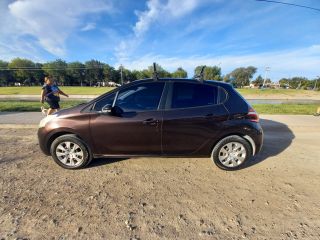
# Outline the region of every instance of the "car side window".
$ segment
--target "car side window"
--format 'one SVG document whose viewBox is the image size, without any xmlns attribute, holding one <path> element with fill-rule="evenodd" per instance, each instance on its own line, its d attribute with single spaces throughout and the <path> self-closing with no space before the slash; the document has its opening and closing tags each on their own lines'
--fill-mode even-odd
<svg viewBox="0 0 320 240">
<path fill-rule="evenodd" d="M 218 87 L 205 84 L 190 83 L 180 82 L 175 82 L 173 85 L 173 92 L 172 99 L 171 108 L 186 108 L 204 106 L 210 105 L 214 105 L 220 103 L 219 91 Z"/>
<path fill-rule="evenodd" d="M 164 86 L 164 83 L 158 82 L 153 82 L 151 83 L 146 83 L 137 85 L 121 90 L 118 95 L 115 105 L 121 108 L 124 112 L 137 111 L 144 111 L 157 110 L 160 100 Z"/>
<path fill-rule="evenodd" d="M 108 105 L 112 106 L 114 99 L 116 95 L 116 93 L 111 93 L 113 94 L 110 94 L 101 99 L 95 103 L 94 108 L 95 111 L 101 111 L 103 107 L 106 107 L 104 106 Z"/>
</svg>

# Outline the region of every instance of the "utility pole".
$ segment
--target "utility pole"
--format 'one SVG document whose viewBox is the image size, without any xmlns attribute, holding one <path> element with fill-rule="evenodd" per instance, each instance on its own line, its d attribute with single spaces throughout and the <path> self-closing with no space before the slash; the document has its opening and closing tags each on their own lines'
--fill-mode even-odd
<svg viewBox="0 0 320 240">
<path fill-rule="evenodd" d="M 121 85 L 123 85 L 123 67 L 121 63 L 120 67 L 121 81 Z"/>
<path fill-rule="evenodd" d="M 265 87 L 265 83 L 267 79 L 267 72 L 270 71 L 270 67 L 266 66 L 268 67 L 265 67 L 265 75 L 263 85 L 262 87 L 264 88 Z"/>
</svg>

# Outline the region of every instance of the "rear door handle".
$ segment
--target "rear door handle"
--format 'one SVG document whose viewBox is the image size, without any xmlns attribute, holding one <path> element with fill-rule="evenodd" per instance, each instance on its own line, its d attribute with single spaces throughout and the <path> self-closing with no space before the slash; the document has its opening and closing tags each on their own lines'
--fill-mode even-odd
<svg viewBox="0 0 320 240">
<path fill-rule="evenodd" d="M 156 126 L 157 125 L 159 121 L 153 118 L 149 118 L 151 119 L 147 119 L 142 122 L 144 125 Z"/>
</svg>

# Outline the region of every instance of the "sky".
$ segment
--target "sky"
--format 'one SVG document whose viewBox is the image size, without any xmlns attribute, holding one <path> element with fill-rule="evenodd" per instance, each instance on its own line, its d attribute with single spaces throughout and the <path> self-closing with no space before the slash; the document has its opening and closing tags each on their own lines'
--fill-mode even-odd
<svg viewBox="0 0 320 240">
<path fill-rule="evenodd" d="M 258 68 L 257 74 L 265 75 L 265 68 L 270 67 L 267 76 L 276 81 L 283 77 L 305 76 L 312 79 L 320 75 L 320 11 L 279 4 L 250 0 L 89 0 L 0 0 L 0 59 L 8 61 L 16 57 L 26 58 L 39 62 L 51 61 L 60 58 L 68 62 L 95 59 L 109 64 L 117 68 L 122 64 L 125 68 L 142 70 L 156 62 L 169 71 L 173 71 L 179 67 L 186 69 L 189 77 L 192 77 L 194 68 L 199 65 L 220 66 L 224 75 L 238 67 L 254 66 Z M 320 0 L 281 0 L 288 3 L 299 4 L 320 9 Z"/>
</svg>

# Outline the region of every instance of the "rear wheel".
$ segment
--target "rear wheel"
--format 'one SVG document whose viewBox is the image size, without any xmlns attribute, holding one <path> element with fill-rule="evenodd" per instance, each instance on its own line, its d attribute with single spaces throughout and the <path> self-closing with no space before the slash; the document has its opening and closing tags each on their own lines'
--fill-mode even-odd
<svg viewBox="0 0 320 240">
<path fill-rule="evenodd" d="M 51 145 L 50 151 L 53 158 L 56 163 L 62 167 L 68 169 L 78 169 L 83 167 L 87 165 L 91 161 L 91 157 L 88 148 L 84 142 L 75 135 L 71 134 L 66 134 L 68 135 L 63 135 L 55 139 Z"/>
<path fill-rule="evenodd" d="M 211 158 L 219 168 L 226 170 L 236 170 L 241 168 L 245 165 L 248 160 L 252 155 L 252 151 L 250 145 L 246 140 L 239 136 L 234 135 L 225 138 L 219 141 L 214 148 L 212 152 Z"/>
</svg>

